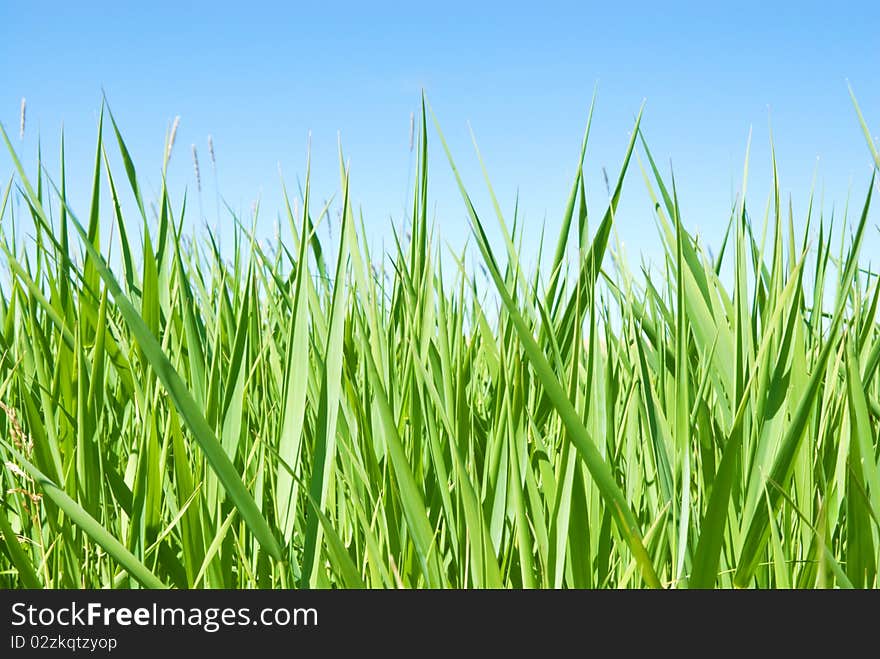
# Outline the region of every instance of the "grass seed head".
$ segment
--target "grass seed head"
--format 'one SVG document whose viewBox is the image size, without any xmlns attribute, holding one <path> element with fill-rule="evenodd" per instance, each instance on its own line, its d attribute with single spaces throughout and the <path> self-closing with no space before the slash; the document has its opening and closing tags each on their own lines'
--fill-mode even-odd
<svg viewBox="0 0 880 659">
<path fill-rule="evenodd" d="M 174 119 L 170 133 L 167 150 L 166 157 L 166 161 L 170 159 L 171 154 L 174 144 L 176 138 L 176 134 L 180 123 L 180 117 L 178 114 Z"/>
<path fill-rule="evenodd" d="M 201 181 L 199 163 L 196 145 L 192 143 L 191 147 L 193 160 L 194 170 L 197 186 L 197 190 L 201 193 Z"/>
<path fill-rule="evenodd" d="M 25 481 L 30 481 L 32 480 L 16 463 L 9 461 L 5 461 L 5 466 L 10 472 L 21 479 Z"/>
<path fill-rule="evenodd" d="M 207 138 L 208 151 L 212 166 L 214 169 L 216 166 L 216 161 L 215 156 L 214 145 L 212 135 L 209 134 Z"/>
<path fill-rule="evenodd" d="M 6 414 L 10 428 L 10 436 L 14 446 L 29 458 L 33 453 L 33 443 L 30 437 L 25 433 L 17 416 L 15 409 L 11 407 L 4 402 L 0 400 L 0 409 Z"/>
</svg>

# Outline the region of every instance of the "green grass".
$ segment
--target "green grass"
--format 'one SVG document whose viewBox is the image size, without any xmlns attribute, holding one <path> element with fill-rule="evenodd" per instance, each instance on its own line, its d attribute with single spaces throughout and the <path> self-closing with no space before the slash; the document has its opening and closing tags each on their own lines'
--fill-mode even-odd
<svg viewBox="0 0 880 659">
<path fill-rule="evenodd" d="M 745 181 L 718 255 L 710 255 L 686 228 L 673 179 L 660 173 L 636 123 L 607 208 L 587 204 L 583 174 L 588 128 L 552 259 L 527 272 L 518 256 L 522 222 L 504 217 L 493 194 L 493 219 L 477 213 L 437 126 L 465 202 L 481 267 L 470 273 L 464 255 L 444 256 L 429 222 L 428 129 L 434 116 L 425 108 L 417 132 L 418 167 L 406 237 L 395 232 L 393 253 L 373 256 L 349 196 L 349 173 L 340 151 L 341 216 L 335 241 L 321 241 L 317 228 L 330 220 L 329 208 L 315 209 L 307 176 L 298 212 L 284 208 L 293 240 L 265 251 L 243 219 L 231 216 L 223 237 L 233 241 L 232 259 L 222 258 L 216 234 L 188 238 L 186 200 L 172 199 L 163 186 L 157 222 L 148 221 L 135 167 L 115 121 L 105 107 L 96 150 L 90 210 L 84 216 L 68 206 L 63 147 L 60 178 L 51 181 L 42 162 L 29 176 L 3 130 L 16 169 L 0 201 L 0 241 L 10 273 L 0 290 L 0 484 L 0 587 L 96 587 L 877 587 L 880 541 L 878 277 L 859 261 L 875 180 L 864 181 L 865 197 L 853 218 L 834 221 L 813 210 L 797 220 L 780 197 L 773 158 L 773 195 L 762 222 L 754 223 L 746 209 Z M 610 258 L 609 245 L 626 172 L 638 166 L 653 200 L 663 260 L 649 278 Z M 33 231 L 26 241 L 16 234 L 15 208 L 26 208 Z M 857 113 L 877 167 L 880 163 L 861 112 Z M 490 244 L 489 223 L 500 229 L 501 245 Z M 108 154 L 116 150 L 125 167 L 115 172 Z M 107 198 L 116 212 L 102 218 Z"/>
</svg>

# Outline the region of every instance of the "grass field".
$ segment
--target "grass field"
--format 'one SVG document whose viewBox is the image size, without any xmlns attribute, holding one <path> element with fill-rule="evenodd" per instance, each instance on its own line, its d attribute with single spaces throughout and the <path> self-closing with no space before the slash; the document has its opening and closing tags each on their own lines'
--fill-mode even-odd
<svg viewBox="0 0 880 659">
<path fill-rule="evenodd" d="M 389 254 L 371 255 L 358 213 L 349 204 L 349 175 L 340 151 L 340 216 L 314 204 L 308 186 L 284 208 L 293 240 L 263 249 L 247 218 L 228 218 L 225 239 L 234 242 L 232 259 L 223 258 L 216 234 L 191 232 L 193 211 L 163 190 L 152 221 L 121 132 L 105 107 L 94 162 L 75 165 L 95 171 L 90 209 L 68 208 L 63 149 L 59 177 L 23 170 L 9 135 L 2 133 L 17 169 L 3 190 L 0 239 L 9 273 L 0 291 L 0 488 L 0 586 L 57 588 L 466 587 L 877 587 L 880 540 L 878 277 L 859 259 L 875 180 L 860 181 L 864 195 L 845 218 L 793 217 L 777 186 L 766 215 L 755 220 L 745 206 L 746 179 L 718 254 L 710 255 L 682 222 L 674 180 L 658 170 L 636 124 L 609 201 L 588 204 L 582 172 L 586 135 L 564 218 L 544 260 L 527 272 L 518 258 L 519 219 L 479 215 L 460 180 L 480 267 L 445 257 L 429 219 L 428 127 L 446 148 L 429 108 L 416 123 L 418 165 L 407 228 Z M 612 226 L 627 169 L 640 169 L 655 203 L 662 276 L 646 277 L 610 256 Z M 337 240 L 322 240 L 315 228 L 331 220 Z M 491 223 L 505 239 L 491 245 L 486 232 Z M 27 237 L 13 229 L 25 220 L 34 227 Z M 102 199 L 116 208 L 112 217 L 101 217 Z M 109 153 L 120 156 L 125 167 L 111 168 Z M 880 159 L 861 121 L 876 166 Z"/>
</svg>

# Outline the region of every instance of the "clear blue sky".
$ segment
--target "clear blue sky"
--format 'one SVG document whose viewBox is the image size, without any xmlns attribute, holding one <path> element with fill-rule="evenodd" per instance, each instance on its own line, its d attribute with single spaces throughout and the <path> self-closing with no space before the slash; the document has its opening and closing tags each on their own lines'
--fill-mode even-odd
<svg viewBox="0 0 880 659">
<path fill-rule="evenodd" d="M 541 3 L 416 2 L 382 6 L 364 3 L 211 2 L 198 9 L 162 1 L 135 3 L 0 3 L 0 119 L 31 163 L 39 131 L 45 155 L 55 157 L 62 121 L 65 128 L 74 202 L 84 216 L 102 86 L 124 133 L 148 192 L 158 190 L 164 134 L 176 114 L 181 121 L 169 176 L 174 193 L 195 189 L 189 146 L 196 143 L 202 161 L 204 215 L 215 220 L 214 191 L 205 143 L 208 133 L 215 138 L 221 194 L 245 213 L 259 194 L 262 200 L 262 234 L 269 238 L 279 202 L 278 162 L 291 186 L 304 174 L 307 133 L 312 132 L 315 198 L 322 199 L 338 190 L 337 131 L 353 167 L 352 192 L 374 241 L 389 237 L 389 218 L 400 224 L 413 162 L 409 149 L 409 118 L 424 87 L 483 214 L 492 219 L 466 125 L 471 122 L 505 211 L 511 213 L 517 188 L 532 240 L 544 218 L 555 232 L 574 172 L 575 161 L 594 84 L 600 89 L 586 171 L 594 214 L 606 199 L 601 167 L 615 177 L 635 114 L 647 98 L 643 127 L 657 159 L 674 167 L 686 224 L 716 242 L 740 181 L 747 134 L 754 127 L 749 208 L 760 218 L 769 188 L 768 120 L 772 122 L 784 193 L 793 195 L 795 211 L 802 216 L 817 157 L 826 210 L 844 204 L 849 187 L 861 202 L 870 176 L 870 159 L 845 87 L 849 79 L 874 130 L 880 133 L 880 2 L 773 3 L 764 1 L 729 3 Z M 640 251 L 654 255 L 659 244 L 637 163 L 628 180 L 617 224 L 632 262 Z M 431 190 L 442 238 L 460 248 L 468 234 L 464 211 L 437 139 L 433 139 Z M 17 142 L 20 98 L 27 97 L 27 135 Z M 8 180 L 12 166 L 4 151 L 0 156 L 0 175 Z"/>
</svg>

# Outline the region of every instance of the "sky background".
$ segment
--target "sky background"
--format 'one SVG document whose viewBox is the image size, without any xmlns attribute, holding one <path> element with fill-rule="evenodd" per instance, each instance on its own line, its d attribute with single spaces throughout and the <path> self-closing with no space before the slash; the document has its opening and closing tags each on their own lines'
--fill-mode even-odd
<svg viewBox="0 0 880 659">
<path fill-rule="evenodd" d="M 871 176 L 871 159 L 847 92 L 848 79 L 873 130 L 880 133 L 880 2 L 772 3 L 553 3 L 420 2 L 390 5 L 367 3 L 210 2 L 199 7 L 161 1 L 137 3 L 0 2 L 0 119 L 32 172 L 38 134 L 51 172 L 56 172 L 60 130 L 64 124 L 72 201 L 80 216 L 86 216 L 98 114 L 103 88 L 132 153 L 147 198 L 159 192 L 164 137 L 175 115 L 181 118 L 168 181 L 176 200 L 189 188 L 191 223 L 199 215 L 190 146 L 199 149 L 203 185 L 201 211 L 209 224 L 228 228 L 228 218 L 218 214 L 206 138 L 213 135 L 221 195 L 246 216 L 257 196 L 262 200 L 258 233 L 270 239 L 280 205 L 279 162 L 290 188 L 305 174 L 307 135 L 312 134 L 313 191 L 318 202 L 338 192 L 337 134 L 352 165 L 352 199 L 362 210 L 373 248 L 391 247 L 391 221 L 400 227 L 409 198 L 415 157 L 409 151 L 409 123 L 424 88 L 482 216 L 493 219 L 468 129 L 472 126 L 505 213 L 511 217 L 517 192 L 525 225 L 525 257 L 532 260 L 544 220 L 553 243 L 570 187 L 593 89 L 599 90 L 585 170 L 593 218 L 603 211 L 607 200 L 602 167 L 615 179 L 637 111 L 646 100 L 643 129 L 657 161 L 674 168 L 685 224 L 717 248 L 741 181 L 747 136 L 753 130 L 748 202 L 752 215 L 761 219 L 770 188 L 769 139 L 772 124 L 784 199 L 791 195 L 797 223 L 802 222 L 814 173 L 825 211 L 842 208 L 849 193 L 861 205 Z M 658 257 L 660 245 L 648 196 L 634 160 L 616 221 L 630 261 Z M 435 132 L 430 129 L 430 194 L 441 237 L 458 250 L 470 235 L 464 208 Z M 18 140 L 20 98 L 28 98 L 25 140 Z M 7 182 L 13 167 L 7 153 L 0 154 L 0 175 Z M 876 225 L 871 227 L 866 248 L 880 246 Z"/>
</svg>

